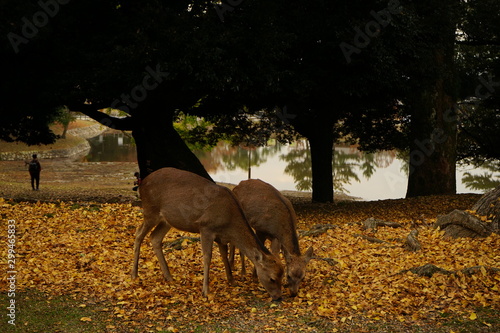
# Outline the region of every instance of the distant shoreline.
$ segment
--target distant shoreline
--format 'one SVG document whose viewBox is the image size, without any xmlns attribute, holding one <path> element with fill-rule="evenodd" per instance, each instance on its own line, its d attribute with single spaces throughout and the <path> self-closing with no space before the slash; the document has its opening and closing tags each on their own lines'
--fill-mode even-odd
<svg viewBox="0 0 500 333">
<path fill-rule="evenodd" d="M 68 159 L 41 159 L 42 169 L 40 191 L 32 191 L 31 189 L 28 171 L 23 161 L 0 161 L 0 197 L 17 201 L 46 201 L 50 202 L 65 201 L 127 202 L 132 203 L 140 202 L 136 192 L 132 191 L 134 179 L 133 173 L 139 169 L 136 162 L 79 162 Z M 283 190 L 282 193 L 293 201 L 300 202 L 311 202 L 312 194 L 307 192 Z M 335 201 L 360 201 L 360 199 L 340 193 L 335 193 Z M 238 184 L 218 183 L 231 189 Z"/>
<path fill-rule="evenodd" d="M 40 159 L 72 158 L 86 155 L 90 150 L 90 145 L 87 140 L 88 139 L 99 135 L 108 129 L 108 128 L 92 120 L 76 120 L 70 124 L 65 139 L 60 138 L 54 144 L 48 145 L 35 145 L 29 146 L 23 143 L 17 142 L 7 143 L 9 142 L 0 142 L 0 161 L 21 161 L 30 159 L 32 154 L 37 154 Z M 62 135 L 63 129 L 61 125 L 53 125 L 51 128 L 56 135 Z"/>
</svg>

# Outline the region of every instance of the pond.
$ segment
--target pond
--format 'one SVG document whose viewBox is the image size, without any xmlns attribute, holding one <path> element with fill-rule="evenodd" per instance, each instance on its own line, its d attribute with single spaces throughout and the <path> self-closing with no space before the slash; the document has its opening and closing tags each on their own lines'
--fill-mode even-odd
<svg viewBox="0 0 500 333">
<path fill-rule="evenodd" d="M 137 160 L 136 149 L 134 140 L 131 134 L 116 131 L 107 131 L 95 137 L 88 139 L 88 141 L 91 147 L 90 151 L 87 156 L 84 157 L 84 161 L 91 162 L 136 162 Z"/>
<path fill-rule="evenodd" d="M 222 141 L 210 151 L 194 151 L 215 181 L 236 184 L 250 176 L 270 183 L 280 190 L 311 191 L 311 162 L 309 149 L 306 139 L 289 145 L 282 145 L 272 141 L 269 146 L 252 149 L 241 147 L 232 147 Z M 407 179 L 405 158 L 396 151 L 385 151 L 369 154 L 363 153 L 352 146 L 342 146 L 336 145 L 334 156 L 334 178 L 335 190 L 365 200 L 374 200 L 404 198 L 406 193 Z M 85 160 L 92 162 L 103 161 L 136 162 L 135 146 L 132 137 L 125 133 L 105 133 L 89 140 L 92 148 Z M 457 166 L 457 193 L 482 193 L 495 187 L 500 179 L 500 174 L 487 166 L 480 168 L 468 166 Z"/>
</svg>

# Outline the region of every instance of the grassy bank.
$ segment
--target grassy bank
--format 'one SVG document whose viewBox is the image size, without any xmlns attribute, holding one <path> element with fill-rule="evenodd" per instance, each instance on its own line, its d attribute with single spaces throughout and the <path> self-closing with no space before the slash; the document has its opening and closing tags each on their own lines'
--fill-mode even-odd
<svg viewBox="0 0 500 333">
<path fill-rule="evenodd" d="M 85 139 L 71 135 L 67 135 L 65 139 L 58 139 L 54 144 L 48 145 L 40 145 L 30 146 L 24 143 L 18 142 L 14 142 L 10 143 L 2 141 L 0 141 L 0 152 L 12 152 L 35 151 L 43 151 L 64 149 L 68 149 L 78 145 L 86 141 Z M 71 122 L 68 129 L 72 129 L 86 127 L 91 126 L 97 123 L 93 121 L 81 120 L 75 120 L 77 121 Z M 63 126 L 59 124 L 55 124 L 50 127 L 53 132 L 57 135 L 61 135 L 63 132 Z"/>
</svg>

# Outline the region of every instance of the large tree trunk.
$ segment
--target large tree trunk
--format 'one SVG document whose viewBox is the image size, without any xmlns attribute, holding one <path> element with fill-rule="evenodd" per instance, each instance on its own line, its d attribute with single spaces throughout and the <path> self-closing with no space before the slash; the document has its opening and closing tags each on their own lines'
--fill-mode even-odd
<svg viewBox="0 0 500 333">
<path fill-rule="evenodd" d="M 137 156 L 141 177 L 144 178 L 155 170 L 166 167 L 172 167 L 192 172 L 211 180 L 212 179 L 196 156 L 191 151 L 173 127 L 173 112 L 164 111 L 158 113 L 153 117 L 146 116 L 146 112 L 142 117 L 140 112 L 136 113 L 132 134 L 135 140 L 137 151 Z"/>
<path fill-rule="evenodd" d="M 153 98 L 141 103 L 134 111 L 133 116 L 122 118 L 115 118 L 97 110 L 107 107 L 107 105 L 91 105 L 87 104 L 71 106 L 70 110 L 79 111 L 85 114 L 104 125 L 114 129 L 127 131 L 131 131 L 136 143 L 138 162 L 141 178 L 144 178 L 152 172 L 161 168 L 168 167 L 172 167 L 192 172 L 197 174 L 210 180 L 212 179 L 196 156 L 190 150 L 176 131 L 173 126 L 173 111 L 166 110 L 162 104 L 155 105 Z"/>
<path fill-rule="evenodd" d="M 455 89 L 454 84 L 454 50 L 456 13 L 455 8 L 458 0 L 444 0 L 440 2 L 423 1 L 417 3 L 417 12 L 423 17 L 421 24 L 429 26 L 422 50 L 422 63 L 416 71 L 413 78 L 414 97 L 410 104 L 411 109 L 410 130 L 411 137 L 408 186 L 406 197 L 439 194 L 456 194 L 456 161 L 457 125 L 454 104 Z"/>
<path fill-rule="evenodd" d="M 443 82 L 439 81 L 433 90 L 423 91 L 419 103 L 414 103 L 414 111 L 411 118 L 411 135 L 408 185 L 406 197 L 441 194 L 456 194 L 456 147 L 457 123 L 448 119 L 453 119 L 453 103 L 451 97 L 443 90 Z"/>
</svg>

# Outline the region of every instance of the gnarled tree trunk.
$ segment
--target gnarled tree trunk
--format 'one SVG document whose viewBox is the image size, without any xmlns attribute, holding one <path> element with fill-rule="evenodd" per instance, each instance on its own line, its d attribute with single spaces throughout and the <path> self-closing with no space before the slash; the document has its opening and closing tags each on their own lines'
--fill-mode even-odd
<svg viewBox="0 0 500 333">
<path fill-rule="evenodd" d="M 482 196 L 476 203 L 472 208 L 478 215 L 485 216 L 493 222 L 491 226 L 494 231 L 498 233 L 500 232 L 500 185 L 498 187 Z"/>
<path fill-rule="evenodd" d="M 450 214 L 439 216 L 434 226 L 435 227 L 445 231 L 445 235 L 455 238 L 464 237 L 478 238 L 481 237 L 488 237 L 492 231 L 489 225 L 484 223 L 476 217 L 466 212 L 458 210 L 453 210 Z"/>
<path fill-rule="evenodd" d="M 438 217 L 434 227 L 445 231 L 445 235 L 456 238 L 461 237 L 470 237 L 474 238 L 481 237 L 487 237 L 493 232 L 500 233 L 500 186 L 495 189 L 487 193 L 481 197 L 471 209 L 477 214 L 473 215 L 465 211 L 455 210 L 447 215 L 439 216 Z M 486 222 L 474 215 L 484 216 L 492 222 Z"/>
<path fill-rule="evenodd" d="M 173 112 L 167 110 L 159 112 L 153 116 L 144 112 L 142 116 L 138 111 L 137 116 L 133 115 L 134 121 L 132 132 L 136 144 L 138 163 L 142 179 L 154 171 L 166 167 L 171 167 L 192 172 L 197 174 L 210 180 L 212 179 L 199 160 L 187 146 L 173 126 Z"/>
<path fill-rule="evenodd" d="M 148 99 L 140 104 L 130 117 L 120 118 L 113 117 L 98 111 L 100 109 L 106 108 L 106 105 L 96 105 L 86 104 L 71 106 L 71 110 L 80 111 L 102 124 L 111 128 L 126 131 L 131 131 L 136 143 L 138 162 L 141 178 L 144 178 L 154 171 L 166 167 L 172 167 L 192 172 L 197 174 L 210 180 L 212 179 L 199 160 L 191 151 L 173 127 L 173 110 L 164 109 L 164 105 L 158 104 L 152 99 Z"/>
</svg>

